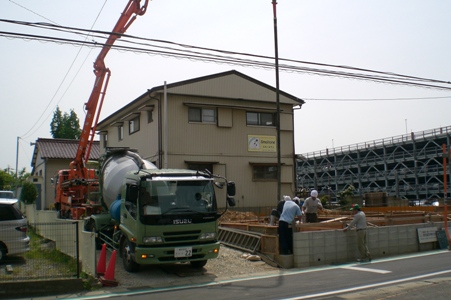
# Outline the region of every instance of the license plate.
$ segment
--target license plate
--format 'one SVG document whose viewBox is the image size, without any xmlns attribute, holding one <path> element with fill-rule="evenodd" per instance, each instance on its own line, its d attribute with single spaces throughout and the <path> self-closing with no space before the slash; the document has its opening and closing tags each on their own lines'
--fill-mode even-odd
<svg viewBox="0 0 451 300">
<path fill-rule="evenodd" d="M 191 257 L 192 255 L 192 247 L 183 247 L 181 248 L 175 248 L 174 253 L 174 257 L 178 258 L 179 257 Z"/>
</svg>

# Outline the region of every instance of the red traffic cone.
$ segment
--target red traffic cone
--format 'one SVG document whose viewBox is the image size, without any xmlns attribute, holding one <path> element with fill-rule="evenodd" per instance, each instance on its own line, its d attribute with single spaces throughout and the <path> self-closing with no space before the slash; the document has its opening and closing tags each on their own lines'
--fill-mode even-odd
<svg viewBox="0 0 451 300">
<path fill-rule="evenodd" d="M 102 276 L 105 274 L 106 266 L 106 244 L 103 244 L 102 247 L 99 259 L 96 270 L 97 276 Z"/>
<path fill-rule="evenodd" d="M 100 280 L 103 286 L 116 286 L 119 284 L 118 283 L 114 278 L 115 267 L 116 261 L 116 250 L 113 250 L 108 266 L 106 270 L 105 275 L 100 277 Z"/>
</svg>

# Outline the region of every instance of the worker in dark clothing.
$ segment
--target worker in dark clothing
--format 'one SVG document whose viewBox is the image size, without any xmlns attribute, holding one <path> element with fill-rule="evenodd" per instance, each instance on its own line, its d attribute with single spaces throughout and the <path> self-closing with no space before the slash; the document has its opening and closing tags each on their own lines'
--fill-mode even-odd
<svg viewBox="0 0 451 300">
<path fill-rule="evenodd" d="M 279 219 L 282 213 L 285 202 L 285 200 L 283 199 L 278 202 L 276 209 L 272 209 L 270 217 L 270 225 L 273 226 L 275 225 L 275 221 Z"/>
</svg>

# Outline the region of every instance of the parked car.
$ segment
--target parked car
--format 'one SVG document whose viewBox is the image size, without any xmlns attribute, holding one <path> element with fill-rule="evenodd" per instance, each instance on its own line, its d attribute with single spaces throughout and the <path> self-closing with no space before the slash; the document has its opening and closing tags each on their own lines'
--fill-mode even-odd
<svg viewBox="0 0 451 300">
<path fill-rule="evenodd" d="M 0 191 L 0 199 L 14 199 L 14 193 L 11 191 Z"/>
<path fill-rule="evenodd" d="M 28 224 L 26 217 L 22 213 L 17 205 L 18 199 L 0 198 L 0 262 L 4 261 L 7 255 L 15 255 L 27 252 L 30 248 L 30 239 L 27 234 Z M 0 196 L 3 196 L 3 191 L 1 191 Z"/>
</svg>

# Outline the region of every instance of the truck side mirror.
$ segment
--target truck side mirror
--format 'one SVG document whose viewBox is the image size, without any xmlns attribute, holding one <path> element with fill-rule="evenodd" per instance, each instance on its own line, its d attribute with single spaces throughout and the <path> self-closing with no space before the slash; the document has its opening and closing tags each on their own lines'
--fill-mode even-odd
<svg viewBox="0 0 451 300">
<path fill-rule="evenodd" d="M 234 182 L 233 181 L 229 181 L 228 183 L 227 181 L 227 194 L 226 198 L 227 202 L 230 207 L 234 207 L 236 204 L 235 198 L 234 197 L 236 194 L 236 187 Z"/>
<path fill-rule="evenodd" d="M 227 202 L 230 207 L 234 207 L 236 204 L 235 198 L 234 197 L 230 197 L 228 194 L 226 197 Z"/>
<path fill-rule="evenodd" d="M 227 184 L 227 194 L 228 196 L 232 196 L 232 197 L 236 195 L 236 187 L 234 182 L 233 181 L 229 181 Z"/>
</svg>

